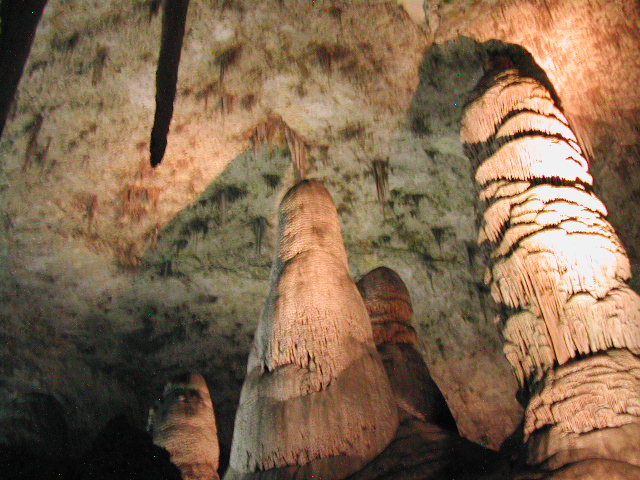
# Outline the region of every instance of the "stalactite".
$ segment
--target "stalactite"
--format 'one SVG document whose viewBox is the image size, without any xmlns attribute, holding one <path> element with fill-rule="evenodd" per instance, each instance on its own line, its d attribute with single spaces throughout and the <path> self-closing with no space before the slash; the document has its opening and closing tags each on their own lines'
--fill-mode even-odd
<svg viewBox="0 0 640 480">
<path fill-rule="evenodd" d="M 97 51 L 93 66 L 92 81 L 92 86 L 95 86 L 102 81 L 102 74 L 104 66 L 108 57 L 108 49 L 105 47 L 100 47 Z"/>
<path fill-rule="evenodd" d="M 639 395 L 640 343 L 640 297 L 627 286 L 631 271 L 627 255 L 613 228 L 606 219 L 607 209 L 591 190 L 592 179 L 587 162 L 566 119 L 554 104 L 553 97 L 540 82 L 511 69 L 483 81 L 486 90 L 466 108 L 463 121 L 462 138 L 468 156 L 477 163 L 476 180 L 483 188 L 479 197 L 488 203 L 477 241 L 489 243 L 493 247 L 486 279 L 495 300 L 515 310 L 507 319 L 497 319 L 506 341 L 505 353 L 521 385 L 533 394 L 526 411 L 525 433 L 529 438 L 530 461 L 536 464 L 551 458 L 556 468 L 568 462 L 583 459 L 586 451 L 595 458 L 615 459 L 603 444 L 617 441 L 619 427 L 629 431 L 640 431 L 640 408 L 636 401 Z M 626 455 L 625 462 L 640 463 L 634 455 Z M 584 440 L 593 436 L 603 436 L 606 442 Z"/>
<path fill-rule="evenodd" d="M 280 143 L 281 138 L 284 138 L 291 154 L 294 170 L 294 176 L 297 181 L 304 180 L 306 177 L 309 160 L 309 152 L 308 147 L 303 138 L 294 130 L 289 127 L 280 117 L 272 116 L 265 122 L 258 125 L 251 136 L 254 151 L 254 155 L 257 159 L 260 150 L 266 147 L 270 153 L 274 146 Z"/>
<path fill-rule="evenodd" d="M 284 129 L 285 135 L 289 149 L 290 150 L 294 166 L 295 177 L 298 181 L 306 179 L 306 173 L 308 158 L 308 149 L 303 139 L 293 130 L 284 123 Z"/>
<path fill-rule="evenodd" d="M 462 126 L 461 137 L 463 143 L 471 145 L 490 140 L 508 116 L 520 111 L 529 111 L 547 117 L 555 118 L 567 126 L 568 122 L 563 113 L 556 107 L 548 90 L 537 81 L 531 78 L 523 78 L 514 70 L 508 70 L 505 72 L 498 74 L 492 83 L 473 104 L 472 108 L 468 108 L 465 112 L 465 120 Z"/>
<path fill-rule="evenodd" d="M 147 428 L 151 434 L 155 444 L 166 449 L 170 454 L 172 462 L 181 470 L 183 480 L 218 480 L 219 449 L 215 416 L 209 390 L 203 377 L 198 374 L 188 374 L 168 382 L 164 389 L 162 397 L 150 411 Z"/>
<path fill-rule="evenodd" d="M 384 201 L 386 197 L 388 185 L 388 161 L 380 159 L 375 159 L 372 163 L 372 170 L 375 182 L 376 187 L 377 197 L 380 202 Z"/>
<path fill-rule="evenodd" d="M 220 214 L 220 224 L 225 223 L 226 219 L 227 219 L 228 209 L 227 192 L 223 190 L 216 198 Z"/>
<path fill-rule="evenodd" d="M 39 136 L 44 120 L 44 116 L 41 114 L 37 114 L 32 124 L 28 143 L 25 151 L 25 155 L 22 170 L 25 171 L 29 169 L 37 161 L 41 151 L 41 148 L 39 144 Z"/>
<path fill-rule="evenodd" d="M 164 3 L 164 8 L 162 22 L 162 33 L 160 51 L 156 76 L 156 109 L 151 133 L 150 150 L 150 162 L 152 167 L 159 165 L 165 153 L 167 142 L 167 137 L 173 113 L 173 105 L 175 98 L 181 52 L 188 8 L 189 0 L 171 0 Z"/>
<path fill-rule="evenodd" d="M 291 188 L 280 204 L 276 257 L 272 269 L 270 291 L 254 337 L 236 418 L 230 465 L 224 479 L 343 478 L 356 471 L 380 452 L 393 438 L 398 422 L 389 381 L 376 351 L 366 308 L 350 275 L 335 205 L 326 189 L 318 181 L 304 181 Z"/>
<path fill-rule="evenodd" d="M 580 154 L 583 154 L 571 129 L 563 122 L 552 116 L 544 116 L 534 112 L 528 111 L 522 111 L 510 117 L 500 126 L 495 136 L 496 140 L 505 139 L 517 136 L 521 134 L 528 134 L 535 132 L 561 137 L 565 141 Z"/>
<path fill-rule="evenodd" d="M 252 222 L 252 227 L 255 239 L 255 246 L 257 255 L 262 255 L 262 248 L 264 237 L 266 231 L 267 225 L 267 221 L 265 217 L 260 216 L 253 219 Z"/>
<path fill-rule="evenodd" d="M 223 85 L 224 77 L 229 67 L 235 64 L 238 60 L 243 47 L 235 45 L 223 51 L 217 56 L 216 61 L 219 67 L 219 84 Z"/>
<path fill-rule="evenodd" d="M 567 143 L 551 137 L 533 136 L 517 138 L 501 147 L 490 157 L 479 166 L 476 172 L 476 181 L 483 186 L 493 180 L 501 179 L 510 180 L 530 180 L 540 178 L 551 179 L 555 178 L 569 182 L 580 182 L 590 186 L 594 182 L 588 171 L 587 161 L 571 147 Z"/>
</svg>

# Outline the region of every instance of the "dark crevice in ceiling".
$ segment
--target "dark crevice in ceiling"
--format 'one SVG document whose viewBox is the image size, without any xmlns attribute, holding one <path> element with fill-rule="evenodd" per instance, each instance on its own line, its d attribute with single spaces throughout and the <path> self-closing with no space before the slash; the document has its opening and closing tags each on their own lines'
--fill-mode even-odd
<svg viewBox="0 0 640 480">
<path fill-rule="evenodd" d="M 173 105 L 175 98 L 181 52 L 188 8 L 189 0 L 168 0 L 164 5 L 161 42 L 156 78 L 156 108 L 151 135 L 150 150 L 150 162 L 153 167 L 159 165 L 165 153 L 167 142 L 167 137 L 173 112 Z"/>
<path fill-rule="evenodd" d="M 0 3 L 0 17 L 1 21 L 0 36 L 0 83 L 1 87 L 0 92 L 0 136 L 10 111 L 12 102 L 20 80 L 35 34 L 36 30 L 47 0 L 25 0 L 21 1 L 5 0 Z"/>
</svg>

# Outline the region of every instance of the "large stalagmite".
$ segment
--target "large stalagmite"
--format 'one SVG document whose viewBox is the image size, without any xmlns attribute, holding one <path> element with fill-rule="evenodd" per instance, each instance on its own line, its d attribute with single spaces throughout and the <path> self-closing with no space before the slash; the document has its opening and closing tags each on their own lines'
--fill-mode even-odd
<svg viewBox="0 0 640 480">
<path fill-rule="evenodd" d="M 224 479 L 267 478 L 271 479 L 294 478 L 340 479 L 358 470 L 387 446 L 395 434 L 398 419 L 390 384 L 374 345 L 367 310 L 350 275 L 336 208 L 327 190 L 319 181 L 303 181 L 291 189 L 280 203 L 276 257 L 271 271 L 270 290 L 255 334 L 236 418 L 229 469 Z"/>
<path fill-rule="evenodd" d="M 213 405 L 206 382 L 200 374 L 188 374 L 168 382 L 164 389 L 162 397 L 152 409 L 149 416 L 148 429 L 152 436 L 155 444 L 166 449 L 170 453 L 172 462 L 180 469 L 183 480 L 218 480 L 219 451 L 216 422 Z"/>
<path fill-rule="evenodd" d="M 441 393 L 433 380 L 423 359 L 416 349 L 417 335 L 412 325 L 413 310 L 408 289 L 397 273 L 387 267 L 379 267 L 364 275 L 358 282 L 357 286 L 364 300 L 371 319 L 374 339 L 391 382 L 401 417 L 401 423 L 396 436 L 390 446 L 361 471 L 352 476 L 349 480 L 402 480 L 412 478 L 446 479 L 481 478 L 496 479 L 505 466 L 499 455 L 463 438 L 457 433 L 455 422 Z"/>
<path fill-rule="evenodd" d="M 482 83 L 484 90 L 467 108 L 463 122 L 462 137 L 468 156 L 477 163 L 476 180 L 482 188 L 481 198 L 488 202 L 479 237 L 480 243 L 489 242 L 492 248 L 491 262 L 486 277 L 495 300 L 509 307 L 510 316 L 497 321 L 506 340 L 505 352 L 521 384 L 530 395 L 525 415 L 525 436 L 528 441 L 529 462 L 554 470 L 568 463 L 590 459 L 626 462 L 625 470 L 640 466 L 640 347 L 640 298 L 626 283 L 630 276 L 630 265 L 624 249 L 613 228 L 606 218 L 607 210 L 594 194 L 587 162 L 553 96 L 542 81 L 524 76 L 515 68 L 488 73 Z M 599 468 L 584 464 L 581 469 Z"/>
<path fill-rule="evenodd" d="M 416 350 L 417 334 L 412 325 L 413 311 L 411 300 L 407 287 L 396 272 L 386 267 L 379 267 L 364 275 L 357 284 L 371 318 L 374 340 L 390 379 L 400 413 L 406 416 L 412 416 L 449 430 L 456 430 L 456 425 L 443 396 L 432 378 L 421 354 Z"/>
</svg>

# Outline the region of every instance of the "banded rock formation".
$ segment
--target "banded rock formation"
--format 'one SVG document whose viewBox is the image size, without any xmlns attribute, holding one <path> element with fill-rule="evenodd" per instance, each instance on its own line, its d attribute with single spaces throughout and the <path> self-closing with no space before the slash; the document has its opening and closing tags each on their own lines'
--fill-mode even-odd
<svg viewBox="0 0 640 480">
<path fill-rule="evenodd" d="M 479 238 L 480 243 L 488 242 L 493 249 L 486 277 L 494 299 L 505 306 L 510 315 L 497 321 L 506 341 L 504 349 L 521 385 L 531 394 L 525 414 L 525 438 L 528 444 L 528 463 L 555 470 L 571 463 L 600 458 L 602 462 L 623 461 L 624 469 L 635 472 L 629 478 L 640 478 L 640 433 L 640 309 L 640 298 L 626 283 L 630 276 L 630 265 L 624 249 L 613 228 L 606 218 L 607 210 L 593 192 L 588 163 L 552 94 L 542 81 L 522 75 L 516 68 L 487 73 L 481 83 L 483 92 L 466 108 L 461 135 L 468 155 L 477 165 L 476 180 L 482 188 L 480 198 L 487 202 Z M 571 471 L 585 470 L 585 478 L 598 478 L 594 472 L 604 464 L 590 460 L 558 471 L 553 478 L 577 478 Z"/>
<path fill-rule="evenodd" d="M 467 440 L 458 435 L 455 422 L 441 393 L 432 378 L 422 357 L 416 349 L 417 335 L 412 325 L 413 311 L 408 289 L 397 273 L 387 267 L 379 267 L 365 274 L 358 282 L 357 286 L 364 300 L 371 319 L 375 342 L 392 385 L 401 417 L 401 423 L 393 442 L 367 466 L 352 476 L 349 480 L 400 480 L 412 478 L 453 479 L 504 478 L 508 468 L 499 455 Z"/>
<path fill-rule="evenodd" d="M 405 416 L 411 416 L 446 429 L 456 431 L 456 424 L 441 392 L 432 378 L 422 356 L 415 348 L 418 340 L 416 332 L 412 325 L 413 310 L 408 289 L 397 273 L 386 267 L 379 267 L 365 274 L 356 284 L 363 298 L 372 323 L 374 341 L 381 356 L 392 386 L 400 412 Z"/>
<path fill-rule="evenodd" d="M 341 479 L 359 470 L 390 443 L 398 427 L 398 418 L 389 381 L 374 345 L 367 310 L 350 275 L 335 205 L 325 187 L 319 181 L 301 181 L 287 193 L 280 205 L 278 238 L 267 300 L 255 334 L 236 418 L 229 469 L 224 479 L 296 478 Z"/>
<path fill-rule="evenodd" d="M 170 454 L 172 463 L 180 469 L 183 480 L 218 480 L 219 451 L 216 422 L 211 398 L 206 382 L 200 374 L 187 374 L 166 383 L 162 397 L 150 411 L 148 429 L 152 436 L 155 444 L 166 449 Z"/>
</svg>

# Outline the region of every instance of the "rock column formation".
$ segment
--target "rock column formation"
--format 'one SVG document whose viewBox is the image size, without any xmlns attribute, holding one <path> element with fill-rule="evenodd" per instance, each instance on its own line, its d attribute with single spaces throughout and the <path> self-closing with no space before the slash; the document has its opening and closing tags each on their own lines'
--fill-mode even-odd
<svg viewBox="0 0 640 480">
<path fill-rule="evenodd" d="M 272 269 L 269 294 L 255 334 L 236 418 L 229 469 L 224 479 L 271 479 L 306 478 L 339 480 L 360 469 L 390 443 L 398 427 L 398 418 L 389 381 L 374 345 L 370 323 L 366 308 L 350 275 L 336 208 L 327 190 L 319 181 L 303 181 L 292 188 L 281 201 L 276 256 Z"/>
<path fill-rule="evenodd" d="M 525 436 L 528 447 L 528 463 L 554 470 L 567 464 L 588 459 L 599 459 L 596 464 L 624 462 L 624 468 L 636 470 L 632 465 L 640 465 L 640 315 L 640 298 L 626 283 L 630 276 L 630 265 L 624 249 L 611 224 L 606 220 L 607 210 L 593 192 L 589 166 L 564 116 L 543 82 L 526 76 L 516 69 L 506 68 L 486 75 L 480 84 L 483 91 L 466 109 L 461 135 L 467 154 L 477 166 L 475 177 L 481 188 L 480 198 L 487 203 L 479 236 L 479 243 L 489 243 L 492 251 L 486 278 L 494 299 L 505 307 L 506 317 L 496 319 L 506 341 L 504 349 L 521 385 L 530 396 L 525 414 Z M 582 462 L 578 468 L 588 471 L 590 464 Z"/>
<path fill-rule="evenodd" d="M 152 436 L 154 444 L 164 448 L 170 453 L 172 463 L 180 469 L 183 480 L 218 480 L 219 449 L 215 416 L 212 402 L 206 382 L 200 374 L 188 374 L 167 383 L 162 397 L 152 409 L 149 416 L 148 429 Z"/>
<path fill-rule="evenodd" d="M 421 354 L 416 350 L 417 334 L 412 325 L 413 313 L 410 296 L 407 287 L 396 272 L 386 267 L 379 267 L 367 273 L 358 281 L 357 285 L 366 305 L 372 324 L 374 341 L 381 356 L 392 386 L 401 415 L 411 416 L 446 429 L 456 431 L 456 425 L 442 394 L 432 378 Z"/>
</svg>

